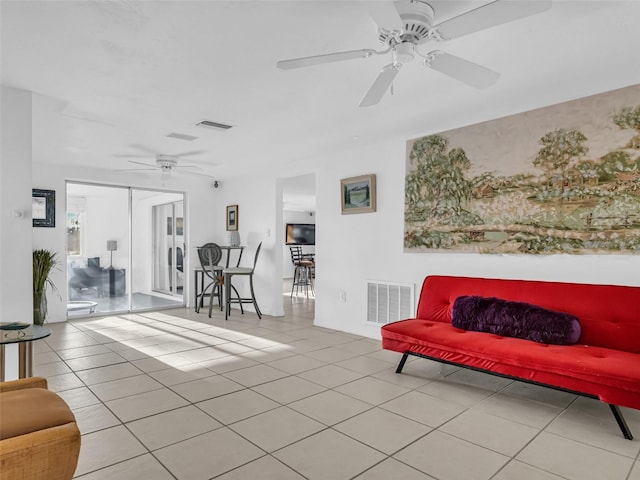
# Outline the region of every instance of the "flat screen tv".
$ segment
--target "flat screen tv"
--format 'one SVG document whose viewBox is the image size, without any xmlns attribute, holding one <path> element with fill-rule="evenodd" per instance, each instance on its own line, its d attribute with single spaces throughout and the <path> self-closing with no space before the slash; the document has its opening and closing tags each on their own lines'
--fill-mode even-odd
<svg viewBox="0 0 640 480">
<path fill-rule="evenodd" d="M 315 224 L 288 223 L 286 226 L 286 245 L 315 245 Z"/>
</svg>

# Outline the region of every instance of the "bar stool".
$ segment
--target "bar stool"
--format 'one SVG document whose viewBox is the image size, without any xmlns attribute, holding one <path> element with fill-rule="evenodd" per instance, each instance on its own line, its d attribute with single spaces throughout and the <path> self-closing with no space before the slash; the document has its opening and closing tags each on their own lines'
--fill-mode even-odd
<svg viewBox="0 0 640 480">
<path fill-rule="evenodd" d="M 313 270 L 315 267 L 315 263 L 312 256 L 303 254 L 301 246 L 291 246 L 290 250 L 292 262 L 295 267 L 291 293 L 291 297 L 293 298 L 294 288 L 297 296 L 299 289 L 304 289 L 307 299 L 309 295 L 309 288 L 311 288 L 312 295 L 314 295 L 313 274 Z"/>
<path fill-rule="evenodd" d="M 204 275 L 211 281 L 203 288 L 196 305 L 196 313 L 202 308 L 204 296 L 210 296 L 208 317 L 211 318 L 213 301 L 213 297 L 218 297 L 218 303 L 222 311 L 222 267 L 217 265 L 222 257 L 222 250 L 219 245 L 212 243 L 207 243 L 201 247 L 197 247 L 198 255 Z M 209 293 L 206 292 L 211 289 Z"/>
<path fill-rule="evenodd" d="M 231 307 L 231 303 L 237 303 L 240 305 L 241 313 L 244 314 L 242 303 L 252 303 L 259 318 L 261 319 L 261 312 L 256 301 L 253 283 L 253 276 L 261 248 L 262 242 L 258 246 L 255 253 L 254 262 L 252 267 L 238 267 L 224 268 L 222 272 L 224 278 L 225 294 L 225 321 L 230 314 Z M 232 276 L 248 276 L 249 280 L 251 297 L 242 298 L 232 284 Z M 232 288 L 238 297 L 234 299 L 231 298 L 231 292 Z"/>
</svg>

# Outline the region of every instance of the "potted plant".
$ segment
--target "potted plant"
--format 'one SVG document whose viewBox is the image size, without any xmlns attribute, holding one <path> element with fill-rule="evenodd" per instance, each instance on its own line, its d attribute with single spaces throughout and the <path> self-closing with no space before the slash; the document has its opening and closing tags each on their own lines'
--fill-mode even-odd
<svg viewBox="0 0 640 480">
<path fill-rule="evenodd" d="M 33 251 L 33 321 L 35 325 L 43 325 L 47 315 L 47 305 L 46 290 L 48 285 L 59 296 L 58 291 L 50 277 L 52 270 L 57 267 L 58 263 L 55 252 L 43 249 L 38 249 Z"/>
</svg>

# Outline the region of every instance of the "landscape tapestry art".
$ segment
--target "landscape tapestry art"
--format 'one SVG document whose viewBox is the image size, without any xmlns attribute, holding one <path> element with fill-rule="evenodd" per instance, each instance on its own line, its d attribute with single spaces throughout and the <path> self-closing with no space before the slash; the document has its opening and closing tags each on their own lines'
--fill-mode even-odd
<svg viewBox="0 0 640 480">
<path fill-rule="evenodd" d="M 566 254 L 603 253 L 627 254 L 640 252 L 640 84 L 621 89 L 408 141 L 406 166 L 404 247 L 407 252 L 423 251 L 485 253 Z"/>
</svg>

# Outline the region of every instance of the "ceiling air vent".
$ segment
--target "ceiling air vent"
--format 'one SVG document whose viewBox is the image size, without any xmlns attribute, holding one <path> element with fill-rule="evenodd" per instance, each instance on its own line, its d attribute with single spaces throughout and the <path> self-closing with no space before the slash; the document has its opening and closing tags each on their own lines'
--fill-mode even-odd
<svg viewBox="0 0 640 480">
<path fill-rule="evenodd" d="M 188 141 L 192 141 L 198 138 L 198 137 L 186 134 L 185 134 L 173 132 L 171 133 L 166 135 L 167 137 L 182 140 Z"/>
<path fill-rule="evenodd" d="M 204 120 L 200 122 L 195 125 L 197 126 L 219 130 L 224 130 L 222 131 L 228 130 L 232 128 L 232 127 L 233 126 L 206 120 Z"/>
</svg>

